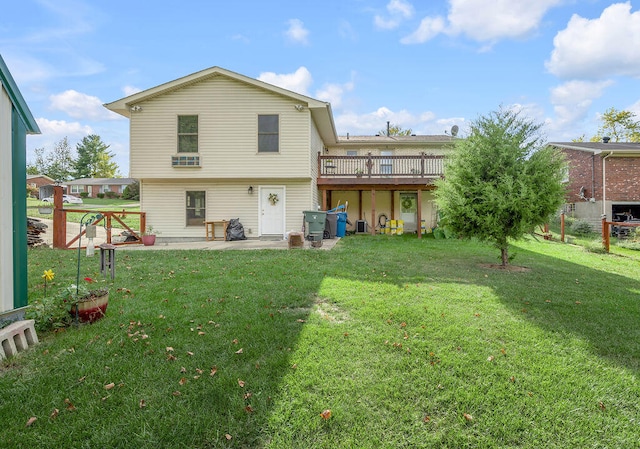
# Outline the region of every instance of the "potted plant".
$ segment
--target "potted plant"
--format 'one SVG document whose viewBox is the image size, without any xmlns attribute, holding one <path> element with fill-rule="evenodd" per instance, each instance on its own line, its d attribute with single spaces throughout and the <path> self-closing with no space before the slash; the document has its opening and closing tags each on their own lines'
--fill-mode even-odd
<svg viewBox="0 0 640 449">
<path fill-rule="evenodd" d="M 109 297 L 109 290 L 103 287 L 90 289 L 85 285 L 71 284 L 61 289 L 51 296 L 47 296 L 47 281 L 54 280 L 54 274 L 52 270 L 45 270 L 42 276 L 44 280 L 44 296 L 42 300 L 37 300 L 32 303 L 27 312 L 27 317 L 36 320 L 36 329 L 40 331 L 51 331 L 69 326 L 77 316 L 79 322 L 91 323 L 105 316 Z M 86 283 L 95 283 L 93 279 L 85 278 Z"/>
<path fill-rule="evenodd" d="M 109 296 L 109 291 L 105 288 L 101 288 L 89 289 L 83 285 L 76 286 L 72 285 L 62 292 L 68 296 L 71 306 L 69 311 L 73 318 L 77 316 L 80 322 L 85 322 L 92 323 L 105 315 L 108 304 Z M 94 282 L 90 277 L 84 280 L 90 283 Z"/>
<path fill-rule="evenodd" d="M 146 246 L 153 246 L 155 243 L 157 233 L 154 229 L 153 226 L 147 226 L 146 230 L 143 233 L 141 237 L 142 241 L 142 243 Z"/>
<path fill-rule="evenodd" d="M 357 168 L 355 171 L 355 173 L 358 178 L 363 176 L 364 170 L 360 168 Z"/>
</svg>

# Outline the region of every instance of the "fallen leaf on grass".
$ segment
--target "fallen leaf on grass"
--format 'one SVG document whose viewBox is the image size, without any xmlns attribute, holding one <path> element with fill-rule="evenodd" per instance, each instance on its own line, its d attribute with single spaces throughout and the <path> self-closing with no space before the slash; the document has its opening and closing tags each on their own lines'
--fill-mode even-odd
<svg viewBox="0 0 640 449">
<path fill-rule="evenodd" d="M 84 376 L 78 379 L 79 384 L 80 383 L 83 382 L 86 378 L 86 376 Z"/>
<path fill-rule="evenodd" d="M 492 362 L 494 360 L 494 356 L 492 355 L 488 357 L 487 361 Z"/>
<path fill-rule="evenodd" d="M 252 393 L 250 392 L 248 392 L 243 395 L 243 399 L 246 400 L 250 398 L 251 396 L 252 398 Z"/>
<path fill-rule="evenodd" d="M 59 412 L 60 411 L 56 408 L 54 408 L 54 409 L 50 415 L 50 419 L 54 419 L 58 416 Z"/>
<path fill-rule="evenodd" d="M 111 382 L 113 383 L 110 383 L 104 386 L 104 387 L 106 390 L 110 390 L 115 387 L 115 383 Z"/>
<path fill-rule="evenodd" d="M 143 399 L 141 399 L 139 403 L 139 407 L 142 408 L 146 407 L 146 401 Z"/>
<path fill-rule="evenodd" d="M 254 410 L 251 405 L 247 405 L 244 409 L 247 413 L 253 413 L 254 411 Z"/>
<path fill-rule="evenodd" d="M 184 377 L 182 377 L 179 382 L 180 385 L 183 385 L 187 383 L 187 379 Z"/>
<path fill-rule="evenodd" d="M 231 440 L 233 437 L 229 434 L 225 434 L 225 438 L 228 440 Z"/>
<path fill-rule="evenodd" d="M 237 381 L 239 386 L 242 387 L 246 386 L 245 385 L 245 382 L 239 379 Z"/>
<path fill-rule="evenodd" d="M 323 420 L 327 420 L 331 418 L 332 413 L 330 409 L 326 409 L 319 415 L 321 416 Z"/>
<path fill-rule="evenodd" d="M 427 423 L 431 421 L 430 415 L 429 417 L 428 415 L 424 417 L 423 422 Z"/>
<path fill-rule="evenodd" d="M 217 372 L 217 368 L 218 367 L 214 366 L 211 368 L 210 375 L 210 376 L 214 376 Z"/>
<path fill-rule="evenodd" d="M 192 356 L 194 355 L 194 353 L 190 351 L 187 351 L 187 355 Z"/>
<path fill-rule="evenodd" d="M 604 406 L 603 402 L 600 401 L 598 404 L 601 409 L 604 410 L 606 409 L 605 404 Z"/>
<path fill-rule="evenodd" d="M 30 417 L 27 422 L 25 426 L 26 427 L 28 427 L 32 425 L 37 419 L 37 417 L 33 416 L 35 417 Z"/>
<path fill-rule="evenodd" d="M 67 397 L 64 401 L 64 402 L 67 406 L 67 410 L 72 411 L 74 411 L 76 409 L 75 407 Z"/>
<path fill-rule="evenodd" d="M 169 352 L 173 352 L 174 350 L 174 348 L 172 347 L 166 347 L 166 351 Z"/>
<path fill-rule="evenodd" d="M 171 394 L 176 397 L 181 395 L 181 392 L 179 391 L 175 391 Z"/>
<path fill-rule="evenodd" d="M 464 413 L 463 416 L 465 420 L 469 421 L 473 421 L 473 416 L 467 413 Z"/>
<path fill-rule="evenodd" d="M 188 370 L 184 367 L 181 367 L 181 373 L 186 373 L 187 371 Z"/>
<path fill-rule="evenodd" d="M 241 348 L 237 351 L 235 351 L 235 354 L 242 354 L 243 352 L 243 348 Z"/>
</svg>

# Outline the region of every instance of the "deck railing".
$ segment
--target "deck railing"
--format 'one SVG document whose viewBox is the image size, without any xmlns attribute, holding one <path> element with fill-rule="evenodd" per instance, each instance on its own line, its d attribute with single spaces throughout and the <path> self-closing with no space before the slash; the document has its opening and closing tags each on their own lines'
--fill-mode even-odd
<svg viewBox="0 0 640 449">
<path fill-rule="evenodd" d="M 327 156 L 319 155 L 318 160 L 320 177 L 330 178 L 334 177 L 371 178 L 398 177 L 413 178 L 436 177 L 442 176 L 444 171 L 444 156 L 422 154 L 413 156 L 375 156 L 370 154 L 366 156 Z"/>
</svg>

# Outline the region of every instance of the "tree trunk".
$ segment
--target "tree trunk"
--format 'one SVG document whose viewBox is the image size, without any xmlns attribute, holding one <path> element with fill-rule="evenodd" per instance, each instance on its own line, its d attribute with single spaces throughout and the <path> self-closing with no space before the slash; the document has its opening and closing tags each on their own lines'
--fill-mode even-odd
<svg viewBox="0 0 640 449">
<path fill-rule="evenodd" d="M 501 249 L 501 254 L 502 266 L 506 266 L 509 264 L 508 247 L 504 247 L 502 248 Z"/>
</svg>

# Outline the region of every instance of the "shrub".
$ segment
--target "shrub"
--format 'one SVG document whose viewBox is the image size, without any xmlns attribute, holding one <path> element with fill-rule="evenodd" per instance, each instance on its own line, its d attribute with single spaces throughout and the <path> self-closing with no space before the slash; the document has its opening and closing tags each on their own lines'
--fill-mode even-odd
<svg viewBox="0 0 640 449">
<path fill-rule="evenodd" d="M 130 200 L 139 201 L 139 185 L 138 181 L 134 181 L 133 183 L 125 187 L 124 192 L 123 190 L 122 198 Z"/>
<path fill-rule="evenodd" d="M 586 236 L 592 234 L 593 230 L 591 226 L 586 220 L 578 219 L 573 222 L 570 226 L 570 232 L 575 235 L 580 236 Z"/>
<path fill-rule="evenodd" d="M 111 191 L 107 191 L 106 193 L 105 191 L 105 197 L 110 199 L 119 198 L 119 194 L 115 192 Z"/>
<path fill-rule="evenodd" d="M 79 193 L 80 197 L 84 199 L 84 198 L 88 198 L 89 197 L 89 193 L 85 191 Z"/>
<path fill-rule="evenodd" d="M 97 196 L 100 199 L 104 199 L 105 195 L 104 193 L 98 193 Z"/>
</svg>

